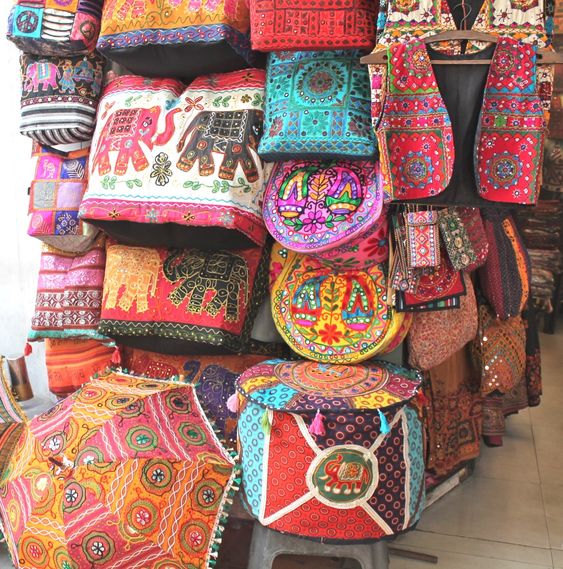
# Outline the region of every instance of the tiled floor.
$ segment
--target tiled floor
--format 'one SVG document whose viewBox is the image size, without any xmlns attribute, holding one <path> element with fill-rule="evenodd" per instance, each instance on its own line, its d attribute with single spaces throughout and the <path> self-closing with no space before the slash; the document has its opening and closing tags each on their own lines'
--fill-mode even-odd
<svg viewBox="0 0 563 569">
<path fill-rule="evenodd" d="M 563 322 L 556 336 L 542 335 L 544 395 L 541 406 L 508 418 L 504 447 L 496 449 L 483 448 L 473 476 L 426 511 L 417 530 L 396 540 L 395 545 L 439 556 L 438 566 L 392 556 L 390 569 L 530 569 L 563 569 Z M 274 569 L 338 569 L 341 565 L 334 560 L 320 558 L 308 559 L 287 557 L 278 559 Z M 12 567 L 6 555 L 0 554 L 0 569 Z"/>
</svg>

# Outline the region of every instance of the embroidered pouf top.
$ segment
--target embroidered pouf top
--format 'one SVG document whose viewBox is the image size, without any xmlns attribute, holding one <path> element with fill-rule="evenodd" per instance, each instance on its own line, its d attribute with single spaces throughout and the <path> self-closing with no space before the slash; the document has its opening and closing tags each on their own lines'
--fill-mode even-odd
<svg viewBox="0 0 563 569">
<path fill-rule="evenodd" d="M 19 47 L 23 52 L 40 55 L 76 55 L 91 52 L 95 47 L 99 32 L 103 0 L 16 0 L 9 17 L 7 37 Z"/>
<path fill-rule="evenodd" d="M 316 361 L 330 363 L 357 363 L 373 357 L 383 349 L 391 339 L 387 336 L 390 332 L 393 312 L 387 304 L 387 283 L 384 265 L 375 264 L 364 270 L 356 269 L 337 271 L 312 257 L 289 252 L 279 274 L 271 288 L 272 312 L 277 329 L 283 338 L 293 350 L 302 356 Z"/>
<path fill-rule="evenodd" d="M 373 158 L 376 152 L 376 143 L 370 120 L 370 91 L 368 71 L 360 62 L 360 52 L 353 50 L 334 51 L 278 52 L 269 54 L 267 70 L 266 93 L 266 108 L 263 137 L 259 146 L 259 153 L 265 160 L 272 161 L 300 158 L 324 159 L 331 158 L 366 159 Z"/>
<path fill-rule="evenodd" d="M 376 182 L 376 166 L 374 162 L 354 161 L 317 161 L 296 160 L 278 163 L 273 166 L 264 194 L 263 214 L 267 229 L 280 244 L 294 251 L 311 254 L 319 253 L 345 244 L 364 232 L 379 218 L 382 210 L 382 193 Z"/>
<path fill-rule="evenodd" d="M 111 60 L 118 62 L 134 73 L 151 77 L 173 77 L 188 80 L 206 73 L 221 73 L 245 68 L 257 60 L 250 49 L 249 29 L 250 23 L 248 6 L 246 0 L 160 0 L 156 6 L 152 0 L 107 0 L 104 5 L 101 30 L 97 47 L 99 51 Z"/>
<path fill-rule="evenodd" d="M 203 249 L 245 248 L 264 244 L 267 233 L 262 220 L 263 164 L 256 152 L 262 129 L 265 75 L 263 70 L 251 69 L 197 78 L 187 89 L 178 81 L 170 79 L 147 79 L 136 76 L 122 76 L 110 83 L 104 93 L 91 153 L 89 186 L 80 209 L 81 217 L 97 225 L 123 243 L 150 246 L 175 247 L 193 247 Z"/>
<path fill-rule="evenodd" d="M 369 365 L 331 365 L 302 361 L 268 360 L 244 372 L 238 380 L 239 420 L 239 441 L 243 471 L 243 500 L 249 512 L 263 524 L 273 530 L 332 543 L 375 540 L 401 533 L 416 525 L 424 505 L 423 429 L 417 401 L 421 378 L 418 372 L 401 368 L 385 362 L 374 362 Z"/>
<path fill-rule="evenodd" d="M 262 51 L 353 49 L 372 49 L 375 43 L 378 3 L 374 0 L 339 0 L 335 2 L 328 0 L 310 0 L 305 3 L 295 2 L 291 0 L 250 0 L 251 30 L 252 48 Z"/>
</svg>

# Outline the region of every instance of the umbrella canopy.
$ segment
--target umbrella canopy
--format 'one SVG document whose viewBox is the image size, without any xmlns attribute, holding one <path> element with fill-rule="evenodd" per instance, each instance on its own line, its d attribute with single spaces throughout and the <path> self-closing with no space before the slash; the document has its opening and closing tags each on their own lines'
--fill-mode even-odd
<svg viewBox="0 0 563 569">
<path fill-rule="evenodd" d="M 21 569 L 126 569 L 202 569 L 214 565 L 226 507 L 232 500 L 236 471 L 234 460 L 218 439 L 200 407 L 193 386 L 141 378 L 116 372 L 95 379 L 48 411 L 32 420 L 22 434 L 0 484 L 0 511 L 14 562 Z"/>
</svg>

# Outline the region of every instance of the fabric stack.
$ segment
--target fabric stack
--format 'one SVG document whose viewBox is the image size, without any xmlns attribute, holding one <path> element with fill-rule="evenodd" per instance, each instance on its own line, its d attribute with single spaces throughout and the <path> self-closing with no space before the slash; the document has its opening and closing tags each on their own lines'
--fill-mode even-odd
<svg viewBox="0 0 563 569">
<path fill-rule="evenodd" d="M 281 0 L 36 0 L 16 0 L 7 34 L 22 51 L 22 133 L 34 139 L 29 234 L 45 241 L 29 341 L 46 341 L 50 390 L 64 398 L 54 410 L 34 421 L 21 435 L 0 494 L 0 517 L 17 567 L 127 567 L 144 555 L 148 568 L 214 567 L 232 495 L 240 483 L 245 507 L 263 526 L 302 537 L 336 543 L 375 541 L 401 534 L 417 525 L 425 504 L 425 468 L 444 475 L 478 454 L 481 432 L 500 445 L 505 415 L 540 400 L 541 380 L 537 342 L 525 311 L 530 291 L 530 260 L 509 209 L 536 204 L 552 74 L 548 66 L 536 64 L 537 50 L 548 45 L 542 0 L 530 0 L 524 9 L 509 8 L 512 0 L 485 0 L 474 26 L 493 35 L 491 46 L 469 40 L 462 56 L 455 41 L 428 46 L 422 38 L 457 28 L 456 13 L 446 2 L 430 2 L 429 9 L 401 0 L 288 3 Z M 432 66 L 439 58 L 481 58 L 483 49 L 492 62 L 487 66 Z M 363 65 L 359 59 L 370 52 L 386 52 L 386 64 Z M 23 480 L 32 480 L 31 504 L 22 511 Z M 41 524 L 56 529 L 56 544 L 49 546 Z M 38 511 L 57 513 L 51 521 L 33 516 Z"/>
</svg>

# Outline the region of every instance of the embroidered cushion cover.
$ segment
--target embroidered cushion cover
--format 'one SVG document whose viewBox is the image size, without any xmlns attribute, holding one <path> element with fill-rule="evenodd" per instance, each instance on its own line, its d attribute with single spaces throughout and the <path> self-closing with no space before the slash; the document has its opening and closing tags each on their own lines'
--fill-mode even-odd
<svg viewBox="0 0 563 569">
<path fill-rule="evenodd" d="M 370 124 L 369 89 L 369 78 L 365 66 L 360 63 L 360 52 L 353 50 L 325 51 L 279 52 L 269 54 L 266 85 L 266 107 L 263 136 L 259 148 L 259 153 L 265 160 L 276 161 L 297 158 L 325 159 L 329 158 L 366 159 L 373 158 L 376 151 L 376 141 Z"/>
<path fill-rule="evenodd" d="M 102 299 L 102 291 L 106 261 L 105 243 L 103 237 L 99 237 L 88 251 L 78 254 L 63 252 L 46 245 L 43 246 L 40 264 L 35 311 L 28 337 L 30 341 L 48 338 L 74 338 L 108 340 L 97 331 L 99 322 Z"/>
<path fill-rule="evenodd" d="M 124 243 L 168 247 L 194 247 L 206 249 L 243 248 L 264 244 L 267 233 L 262 220 L 261 201 L 264 178 L 262 163 L 255 151 L 262 131 L 264 71 L 252 69 L 197 78 L 187 89 L 178 81 L 167 79 L 147 79 L 135 76 L 122 76 L 110 83 L 104 93 L 90 161 L 90 181 L 80 212 L 82 218 L 96 224 Z"/>
<path fill-rule="evenodd" d="M 100 330 L 124 344 L 165 353 L 179 354 L 194 353 L 209 354 L 241 351 L 248 341 L 254 317 L 266 291 L 268 251 L 257 248 L 234 251 L 202 251 L 194 249 L 154 249 L 113 244 L 108 247 L 108 257 L 104 289 Z"/>
<path fill-rule="evenodd" d="M 217 437 L 201 409 L 193 386 L 153 380 L 113 372 L 92 381 L 45 413 L 36 417 L 27 425 L 18 442 L 10 464 L 4 476 L 0 502 L 0 511 L 12 559 L 20 567 L 38 568 L 97 567 L 102 569 L 139 566 L 139 559 L 143 559 L 143 566 L 152 569 L 191 567 L 212 568 L 238 475 L 234 459 Z"/>
<path fill-rule="evenodd" d="M 271 289 L 273 318 L 279 333 L 294 351 L 306 358 L 325 363 L 357 363 L 373 357 L 382 350 L 391 339 L 390 334 L 393 312 L 386 302 L 387 286 L 384 266 L 375 264 L 364 270 L 335 271 L 312 257 L 289 252 Z"/>
<path fill-rule="evenodd" d="M 247 509 L 262 524 L 277 531 L 328 542 L 343 542 L 375 540 L 403 532 L 416 525 L 424 505 L 423 427 L 414 399 L 420 387 L 420 375 L 381 361 L 367 366 L 326 365 L 314 362 L 271 360 L 249 369 L 237 380 L 241 410 L 239 420 L 239 439 L 243 470 L 243 496 Z M 309 429 L 318 410 L 322 414 L 323 434 L 312 434 Z M 268 429 L 262 428 L 266 417 Z"/>
<path fill-rule="evenodd" d="M 92 138 L 96 119 L 96 112 L 102 85 L 103 69 L 102 58 L 98 55 L 59 57 L 44 57 L 22 54 L 20 60 L 22 86 L 20 132 L 43 144 L 50 146 L 88 141 Z"/>
<path fill-rule="evenodd" d="M 249 29 L 250 25 L 248 7 L 246 0 L 161 0 L 157 6 L 149 0 L 107 0 L 104 5 L 100 37 L 97 46 L 99 51 L 110 59 L 123 65 L 132 72 L 140 75 L 189 79 L 208 73 L 219 73 L 241 69 L 256 61 L 250 49 Z"/>
<path fill-rule="evenodd" d="M 95 47 L 99 32 L 103 0 L 16 0 L 9 17 L 7 37 L 26 53 L 41 55 L 76 55 L 91 52 Z"/>
<path fill-rule="evenodd" d="M 339 0 L 335 2 L 328 0 L 311 0 L 303 4 L 287 0 L 250 0 L 251 30 L 252 48 L 263 51 L 351 49 L 355 48 L 372 49 L 375 43 L 376 24 L 378 4 L 369 0 Z"/>
<path fill-rule="evenodd" d="M 265 191 L 263 209 L 263 214 L 266 226 L 271 235 L 282 245 L 293 251 L 315 254 L 344 245 L 365 232 L 382 215 L 382 194 L 376 182 L 376 166 L 375 162 L 353 161 L 317 161 L 295 160 L 275 163 L 270 174 Z"/>
<path fill-rule="evenodd" d="M 61 250 L 72 252 L 80 252 L 86 250 L 97 236 L 98 230 L 92 226 L 81 221 L 77 215 L 87 184 L 87 173 L 89 149 L 65 153 L 34 144 L 32 154 L 36 161 L 34 177 L 30 187 L 29 214 L 30 218 L 28 234 L 41 240 Z"/>
</svg>

